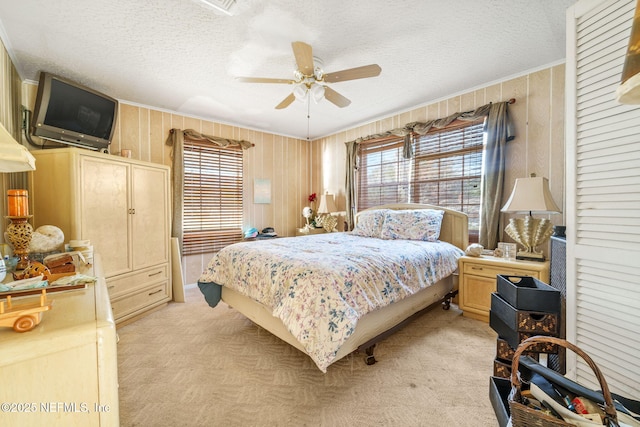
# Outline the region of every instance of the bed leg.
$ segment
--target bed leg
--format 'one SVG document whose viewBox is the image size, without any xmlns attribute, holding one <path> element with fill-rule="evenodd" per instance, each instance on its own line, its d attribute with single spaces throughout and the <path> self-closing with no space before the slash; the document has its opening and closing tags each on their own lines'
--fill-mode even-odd
<svg viewBox="0 0 640 427">
<path fill-rule="evenodd" d="M 449 310 L 450 308 L 451 302 L 454 297 L 458 294 L 458 289 L 453 291 L 446 294 L 442 303 L 443 307 L 442 306 L 443 310 Z"/>
<path fill-rule="evenodd" d="M 374 357 L 373 353 L 375 345 L 376 344 L 373 344 L 365 349 L 366 355 L 365 359 L 365 363 L 368 365 L 372 365 L 376 363 L 375 357 Z"/>
</svg>

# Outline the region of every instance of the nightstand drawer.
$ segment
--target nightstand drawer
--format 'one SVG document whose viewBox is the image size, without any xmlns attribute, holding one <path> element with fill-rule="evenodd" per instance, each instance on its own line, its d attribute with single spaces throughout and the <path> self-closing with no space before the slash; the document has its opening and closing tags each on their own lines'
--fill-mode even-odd
<svg viewBox="0 0 640 427">
<path fill-rule="evenodd" d="M 504 275 L 508 275 L 529 276 L 538 277 L 539 272 L 534 270 L 526 270 L 522 269 L 501 267 L 502 268 L 495 268 L 491 266 L 482 265 L 471 263 L 464 263 L 464 273 L 478 276 L 489 277 L 495 279 L 497 275 L 501 274 Z"/>
</svg>

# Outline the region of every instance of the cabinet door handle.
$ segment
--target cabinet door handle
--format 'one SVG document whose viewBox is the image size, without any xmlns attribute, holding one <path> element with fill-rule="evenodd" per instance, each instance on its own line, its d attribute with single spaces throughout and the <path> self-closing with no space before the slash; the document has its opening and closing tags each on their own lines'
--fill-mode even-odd
<svg viewBox="0 0 640 427">
<path fill-rule="evenodd" d="M 153 292 L 150 292 L 148 295 L 150 296 L 161 292 L 164 290 L 162 289 L 160 289 Z"/>
<path fill-rule="evenodd" d="M 471 266 L 471 269 L 474 270 L 482 271 L 484 269 L 483 267 Z"/>
<path fill-rule="evenodd" d="M 148 276 L 148 277 L 152 277 L 157 275 L 162 274 L 162 271 L 158 271 L 154 273 L 150 273 Z"/>
</svg>

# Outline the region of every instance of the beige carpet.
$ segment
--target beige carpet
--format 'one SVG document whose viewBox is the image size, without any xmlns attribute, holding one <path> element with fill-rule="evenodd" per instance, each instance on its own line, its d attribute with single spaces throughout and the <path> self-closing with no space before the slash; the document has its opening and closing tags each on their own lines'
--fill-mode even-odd
<svg viewBox="0 0 640 427">
<path fill-rule="evenodd" d="M 324 375 L 307 356 L 253 324 L 234 310 L 222 304 L 214 309 L 207 306 L 197 288 L 188 288 L 185 303 L 174 303 L 118 330 L 120 340 L 118 346 L 120 412 L 121 426 L 442 426 L 497 426 L 496 420 L 488 397 L 489 383 L 495 351 L 496 335 L 486 323 L 463 317 L 454 305 L 448 312 L 437 307 L 376 346 L 376 365 L 366 366 L 362 354 L 354 354 L 333 364 Z"/>
</svg>

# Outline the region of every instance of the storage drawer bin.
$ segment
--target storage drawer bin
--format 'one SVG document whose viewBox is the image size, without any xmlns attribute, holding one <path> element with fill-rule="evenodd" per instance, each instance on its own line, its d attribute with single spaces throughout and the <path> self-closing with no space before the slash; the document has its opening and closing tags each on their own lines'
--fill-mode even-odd
<svg viewBox="0 0 640 427">
<path fill-rule="evenodd" d="M 503 378 L 509 378 L 511 374 L 511 362 L 503 361 L 495 358 L 494 363 L 493 376 Z"/>
<path fill-rule="evenodd" d="M 526 276 L 515 276 L 497 275 L 497 292 L 504 300 L 517 309 L 533 311 L 560 313 L 561 309 L 561 296 L 560 291 L 550 286 L 535 278 Z"/>
<path fill-rule="evenodd" d="M 531 332 L 543 335 L 556 335 L 559 330 L 559 316 L 558 312 L 553 313 L 549 312 L 530 311 L 518 309 L 508 303 L 496 293 L 492 293 L 491 298 L 491 312 L 493 312 L 508 326 L 512 329 L 519 332 Z"/>
<path fill-rule="evenodd" d="M 509 424 L 510 418 L 510 410 L 508 402 L 508 396 L 511 390 L 511 383 L 509 379 L 494 376 L 490 378 L 490 391 L 489 393 L 490 401 L 494 410 L 499 427 L 505 427 Z"/>
<path fill-rule="evenodd" d="M 513 348 L 517 348 L 521 341 L 537 335 L 544 335 L 539 333 L 523 332 L 519 332 L 509 327 L 502 319 L 498 317 L 494 311 L 490 311 L 490 325 L 492 329 L 498 333 L 498 336 L 505 340 Z M 549 353 L 554 354 L 558 353 L 558 347 L 556 344 L 546 343 L 538 343 L 533 346 L 528 348 L 528 351 L 540 353 Z"/>
<path fill-rule="evenodd" d="M 507 361 L 511 361 L 515 353 L 515 349 L 510 346 L 507 341 L 501 338 L 497 338 L 496 358 L 501 359 Z M 538 353 L 530 352 L 526 352 L 526 356 L 527 355 L 537 361 L 539 358 Z"/>
</svg>

